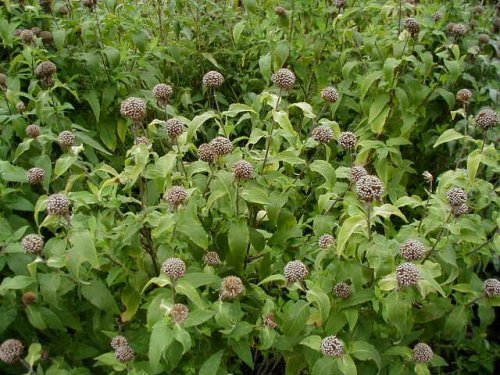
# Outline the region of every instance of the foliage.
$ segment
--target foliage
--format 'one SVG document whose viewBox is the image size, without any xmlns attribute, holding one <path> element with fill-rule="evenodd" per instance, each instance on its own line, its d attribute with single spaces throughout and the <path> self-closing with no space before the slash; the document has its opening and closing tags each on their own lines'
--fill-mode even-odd
<svg viewBox="0 0 500 375">
<path fill-rule="evenodd" d="M 487 127 L 475 116 L 484 108 L 498 108 L 499 47 L 498 10 L 491 2 L 481 7 L 464 0 L 443 1 L 309 1 L 305 0 L 177 1 L 4 1 L 0 13 L 1 64 L 0 137 L 0 275 L 0 338 L 18 338 L 25 347 L 22 359 L 11 365 L 0 363 L 1 373 L 74 374 L 108 373 L 155 374 L 411 374 L 492 373 L 500 352 L 494 311 L 500 304 L 500 286 L 492 280 L 492 293 L 482 283 L 498 275 L 500 241 L 498 235 L 498 114 Z M 415 264 L 420 275 L 415 285 L 403 288 L 398 267 L 406 262 Z M 217 137 L 228 137 L 233 144 L 218 147 L 220 157 L 198 155 L 201 146 Z M 403 259 L 399 248 L 408 240 L 420 240 L 426 252 L 412 260 Z M 381 181 L 382 191 L 377 193 L 371 179 L 353 180 L 350 169 L 360 165 Z M 415 344 L 427 343 L 435 354 L 430 362 L 416 360 Z M 159 83 L 169 84 L 174 92 L 162 103 L 151 91 Z M 146 101 L 145 117 L 136 101 L 138 117 L 131 121 L 132 105 L 121 103 L 132 96 Z M 448 192 L 458 186 L 467 192 L 465 206 L 453 204 Z M 297 77 L 291 91 L 275 72 L 286 67 Z M 26 172 L 36 166 L 44 171 L 42 184 L 29 184 Z M 69 212 L 54 204 L 53 193 L 67 195 L 71 205 Z M 44 237 L 41 253 L 23 239 L 34 233 Z M 214 69 L 225 77 L 221 86 L 206 79 L 202 77 Z M 57 74 L 40 74 L 40 62 L 53 61 Z M 341 339 L 341 352 L 325 347 L 328 335 Z M 339 99 L 324 101 L 323 88 L 333 86 Z M 110 340 L 121 334 L 129 342 L 112 350 Z M 31 137 L 25 132 L 30 123 L 41 127 L 41 136 Z M 464 101 L 456 93 L 461 89 L 471 89 L 473 97 Z M 356 135 L 354 150 L 344 139 L 346 130 Z M 164 124 L 173 117 L 183 124 L 179 129 Z M 464 36 L 449 23 L 466 25 Z M 74 133 L 74 140 L 60 137 L 62 130 Z M 167 258 L 181 258 L 187 270 L 177 261 L 164 265 Z M 36 28 L 34 37 L 19 31 Z M 128 361 L 129 345 L 135 358 Z"/>
</svg>

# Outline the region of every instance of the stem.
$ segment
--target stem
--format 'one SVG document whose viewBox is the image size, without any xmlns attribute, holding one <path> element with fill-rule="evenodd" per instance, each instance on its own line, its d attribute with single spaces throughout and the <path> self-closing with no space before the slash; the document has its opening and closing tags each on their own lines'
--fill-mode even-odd
<svg viewBox="0 0 500 375">
<path fill-rule="evenodd" d="M 178 153 L 181 156 L 180 161 L 181 168 L 186 180 L 187 181 L 188 181 L 188 177 L 185 169 L 183 163 L 182 159 L 182 155 L 180 149 L 177 138 L 175 138 L 175 143 L 177 147 Z"/>
<path fill-rule="evenodd" d="M 97 9 L 95 9 L 94 14 L 95 14 L 97 31 L 98 31 L 98 36 L 100 44 L 101 49 L 100 54 L 106 74 L 106 75 L 108 79 L 110 83 L 111 81 L 111 77 L 108 69 L 107 62 L 107 61 L 103 52 L 104 48 L 103 39 L 99 21 Z"/>
<path fill-rule="evenodd" d="M 269 136 L 268 135 L 268 140 L 266 148 L 265 156 L 262 167 L 263 171 L 264 171 L 266 164 L 270 148 L 272 141 L 272 133 L 275 127 L 274 114 L 277 110 L 279 103 L 281 99 L 281 89 L 280 89 L 278 94 L 278 98 L 276 102 L 275 107 L 273 110 L 273 115 L 272 124 Z"/>
<path fill-rule="evenodd" d="M 452 215 L 453 211 L 450 211 L 450 213 L 446 219 L 437 237 L 435 242 L 431 249 L 426 255 L 423 260 L 422 263 L 424 263 L 434 251 L 444 232 L 447 224 Z"/>
<path fill-rule="evenodd" d="M 465 102 L 464 101 L 463 105 L 465 121 L 464 136 L 466 138 L 468 134 L 468 126 L 467 111 L 467 107 Z M 466 148 L 466 139 L 464 139 L 459 157 L 456 164 L 455 169 L 457 169 L 458 168 L 462 158 L 463 158 Z"/>
<path fill-rule="evenodd" d="M 210 183 L 214 176 L 214 172 L 212 168 L 211 164 L 209 164 L 210 170 L 211 170 L 210 175 L 207 181 L 207 183 L 202 195 L 205 196 L 209 188 Z"/>
<path fill-rule="evenodd" d="M 486 131 L 483 131 L 483 140 L 480 152 L 481 155 L 483 152 L 486 141 L 487 136 Z"/>
<path fill-rule="evenodd" d="M 402 0 L 399 0 L 399 11 L 398 28 L 398 32 L 397 36 L 399 37 L 399 36 L 401 32 L 401 26 L 402 10 Z"/>
<path fill-rule="evenodd" d="M 372 240 L 371 223 L 371 210 L 372 202 L 370 202 L 368 203 L 367 214 L 367 220 L 368 232 L 369 242 L 373 241 Z"/>
<path fill-rule="evenodd" d="M 290 23 L 289 32 L 289 40 L 290 46 L 292 45 L 293 35 L 294 24 L 295 8 L 295 2 L 296 1 L 292 0 L 291 7 L 292 11 Z"/>
<path fill-rule="evenodd" d="M 19 362 L 28 370 L 28 374 L 32 374 L 34 373 L 32 368 L 24 359 L 20 359 Z"/>
<path fill-rule="evenodd" d="M 236 216 L 238 219 L 239 215 L 239 179 L 236 179 Z"/>
<path fill-rule="evenodd" d="M 429 191 L 425 207 L 424 208 L 424 213 L 420 221 L 418 226 L 417 231 L 419 234 L 421 227 L 422 223 L 426 216 L 428 209 L 429 204 L 430 202 L 430 198 L 432 193 L 433 187 L 433 181 L 430 181 L 429 183 L 430 187 L 430 191 Z"/>
<path fill-rule="evenodd" d="M 213 91 L 213 95 L 216 108 L 217 114 L 219 118 L 220 122 L 220 125 L 222 129 L 222 131 L 225 137 L 227 137 L 226 130 L 223 124 L 222 123 L 222 117 L 218 103 L 216 95 L 216 91 L 214 89 Z"/>
<path fill-rule="evenodd" d="M 477 247 L 473 250 L 466 254 L 466 256 L 467 256 L 471 255 L 475 253 L 493 241 L 495 237 L 495 235 L 493 235 L 493 237 L 486 241 L 484 243 Z"/>
<path fill-rule="evenodd" d="M 160 41 L 164 44 L 165 44 L 164 29 L 162 15 L 162 9 L 163 7 L 162 0 L 157 0 L 157 7 L 158 20 L 160 31 Z"/>
</svg>

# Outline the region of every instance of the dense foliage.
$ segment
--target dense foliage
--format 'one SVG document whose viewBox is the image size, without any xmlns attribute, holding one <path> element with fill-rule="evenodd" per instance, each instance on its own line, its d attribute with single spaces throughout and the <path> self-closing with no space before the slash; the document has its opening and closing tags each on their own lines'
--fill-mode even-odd
<svg viewBox="0 0 500 375">
<path fill-rule="evenodd" d="M 310 0 L 205 0 L 137 1 L 115 0 L 3 0 L 0 12 L 0 276 L 0 372 L 7 374 L 204 374 L 491 374 L 500 357 L 499 326 L 494 317 L 500 303 L 499 259 L 498 138 L 500 8 L 494 1 Z"/>
</svg>

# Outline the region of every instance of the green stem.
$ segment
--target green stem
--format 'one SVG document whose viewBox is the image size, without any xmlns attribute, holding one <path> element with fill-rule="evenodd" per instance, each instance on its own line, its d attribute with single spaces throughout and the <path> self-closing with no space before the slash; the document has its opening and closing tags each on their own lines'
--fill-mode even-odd
<svg viewBox="0 0 500 375">
<path fill-rule="evenodd" d="M 177 138 L 175 138 L 175 142 L 178 152 L 178 153 L 180 157 L 180 162 L 181 168 L 186 180 L 186 182 L 188 181 L 188 177 L 185 169 L 183 164 L 182 155 L 178 142 Z"/>
<path fill-rule="evenodd" d="M 446 219 L 431 249 L 426 255 L 423 260 L 422 263 L 429 258 L 430 255 L 434 252 L 436 247 L 445 231 L 446 225 L 451 217 L 453 213 L 453 211 L 450 211 L 450 213 Z"/>
<path fill-rule="evenodd" d="M 236 179 L 236 216 L 238 219 L 239 215 L 239 179 Z"/>
<path fill-rule="evenodd" d="M 372 240 L 371 222 L 371 214 L 372 202 L 370 202 L 368 203 L 367 214 L 367 218 L 368 234 L 369 242 L 373 241 Z"/>
<path fill-rule="evenodd" d="M 430 186 L 430 191 L 429 191 L 426 203 L 424 210 L 424 213 L 420 221 L 418 226 L 417 231 L 419 234 L 421 227 L 422 223 L 426 216 L 428 209 L 429 204 L 430 202 L 430 198 L 432 193 L 433 187 L 433 181 L 431 181 L 429 182 Z"/>
<path fill-rule="evenodd" d="M 264 172 L 269 152 L 272 142 L 272 135 L 275 125 L 274 117 L 274 113 L 277 111 L 281 98 L 281 89 L 280 89 L 278 94 L 278 98 L 274 107 L 273 112 L 272 124 L 269 136 L 268 137 L 268 141 L 267 143 L 265 155 L 262 167 L 263 171 Z"/>
</svg>

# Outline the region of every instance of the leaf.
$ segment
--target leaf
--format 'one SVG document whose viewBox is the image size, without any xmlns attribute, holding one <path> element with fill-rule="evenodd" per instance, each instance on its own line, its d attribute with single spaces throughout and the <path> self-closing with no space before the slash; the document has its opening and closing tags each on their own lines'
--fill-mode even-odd
<svg viewBox="0 0 500 375">
<path fill-rule="evenodd" d="M 194 214 L 186 210 L 181 213 L 178 224 L 178 231 L 184 234 L 196 245 L 205 250 L 208 246 L 208 236 L 202 225 L 198 219 Z"/>
<path fill-rule="evenodd" d="M 149 357 L 149 361 L 152 367 L 156 369 L 160 362 L 164 352 L 170 345 L 173 340 L 173 333 L 170 328 L 169 328 L 165 319 L 161 319 L 153 326 L 152 330 L 149 343 L 149 348 L 148 353 Z"/>
<path fill-rule="evenodd" d="M 15 182 L 27 182 L 26 170 L 22 168 L 11 165 L 8 161 L 0 161 L 0 177 L 6 181 Z"/>
<path fill-rule="evenodd" d="M 329 375 L 338 374 L 338 371 L 334 371 L 337 369 L 337 362 L 336 358 L 330 357 L 322 357 L 315 362 L 311 372 L 311 375 Z"/>
<path fill-rule="evenodd" d="M 290 134 L 295 136 L 297 134 L 296 133 L 292 126 L 288 116 L 288 113 L 283 111 L 275 111 L 273 114 L 273 118 L 276 123 Z"/>
<path fill-rule="evenodd" d="M 394 79 L 394 69 L 400 65 L 401 64 L 401 60 L 396 59 L 392 57 L 390 57 L 385 60 L 383 68 L 384 76 L 385 76 L 385 80 L 389 82 Z"/>
<path fill-rule="evenodd" d="M 54 178 L 57 178 L 63 174 L 75 163 L 78 158 L 76 155 L 68 154 L 63 154 L 56 162 L 54 169 Z"/>
<path fill-rule="evenodd" d="M 340 256 L 343 254 L 344 249 L 347 242 L 354 232 L 360 228 L 366 228 L 367 224 L 365 215 L 359 214 L 346 219 L 340 228 L 337 238 L 337 255 Z"/>
<path fill-rule="evenodd" d="M 286 278 L 281 274 L 275 274 L 267 277 L 258 284 L 259 285 L 267 284 L 268 283 L 278 281 L 285 283 L 286 283 Z"/>
<path fill-rule="evenodd" d="M 93 112 L 97 123 L 99 122 L 100 112 L 100 101 L 98 95 L 96 91 L 92 90 L 83 94 L 82 97 L 84 99 L 88 102 Z"/>
<path fill-rule="evenodd" d="M 427 364 L 423 363 L 416 363 L 415 366 L 415 371 L 416 375 L 430 375 L 431 373 L 429 369 L 428 368 Z"/>
<path fill-rule="evenodd" d="M 202 125 L 208 120 L 215 117 L 216 115 L 214 111 L 207 111 L 193 118 L 191 122 L 189 123 L 187 131 L 187 136 L 188 140 L 191 140 L 194 136 L 198 130 L 201 125 Z"/>
<path fill-rule="evenodd" d="M 184 295 L 200 309 L 204 309 L 205 305 L 196 289 L 190 284 L 185 280 L 181 279 L 175 286 L 175 291 L 179 294 Z"/>
<path fill-rule="evenodd" d="M 245 21 L 243 20 L 239 22 L 234 25 L 232 33 L 235 45 L 238 45 L 239 40 L 242 33 L 245 27 Z"/>
<path fill-rule="evenodd" d="M 257 114 L 253 108 L 245 104 L 238 103 L 234 103 L 230 105 L 228 110 L 221 113 L 225 116 L 234 117 L 240 113 L 245 112 L 250 112 L 254 114 Z"/>
<path fill-rule="evenodd" d="M 370 108 L 369 117 L 368 122 L 371 127 L 372 131 L 377 134 L 381 134 L 386 120 L 390 110 L 390 107 L 386 105 L 389 103 L 390 98 L 388 94 L 381 94 L 376 96 L 376 98 L 372 104 Z"/>
<path fill-rule="evenodd" d="M 363 79 L 363 80 L 360 86 L 360 95 L 361 99 L 365 97 L 366 94 L 374 82 L 382 77 L 383 73 L 382 71 L 374 71 L 370 73 Z"/>
<path fill-rule="evenodd" d="M 323 290 L 318 287 L 313 287 L 307 292 L 306 296 L 307 300 L 316 303 L 318 307 L 320 314 L 321 321 L 319 322 L 319 326 L 323 325 L 327 320 L 329 316 L 331 307 L 329 298 L 327 294 Z"/>
<path fill-rule="evenodd" d="M 99 268 L 99 262 L 97 256 L 97 252 L 94 243 L 94 241 L 89 231 L 85 230 L 72 230 L 69 235 L 69 240 L 72 246 L 68 254 L 69 257 L 73 256 L 81 261 L 78 264 L 78 265 L 87 260 L 93 268 Z"/>
<path fill-rule="evenodd" d="M 440 135 L 436 142 L 435 142 L 433 146 L 434 148 L 444 143 L 464 138 L 464 135 L 460 133 L 453 129 L 448 129 Z"/>
<path fill-rule="evenodd" d="M 339 363 L 338 361 L 338 366 L 341 372 L 345 375 L 357 375 L 357 369 L 355 364 L 352 358 L 347 354 L 346 354 L 341 357 Z"/>
<path fill-rule="evenodd" d="M 249 241 L 249 233 L 247 224 L 246 220 L 242 219 L 237 222 L 232 224 L 228 232 L 228 241 L 230 252 L 228 256 L 227 263 L 231 266 L 238 272 L 242 272 L 243 270 L 247 252 L 247 248 Z"/>
<path fill-rule="evenodd" d="M 314 350 L 319 352 L 320 350 L 322 338 L 320 336 L 316 335 L 312 335 L 305 338 L 299 343 L 302 345 L 304 345 L 309 347 Z"/>
<path fill-rule="evenodd" d="M 250 188 L 246 188 L 241 191 L 241 197 L 246 201 L 252 203 L 254 203 L 263 205 L 267 205 L 271 204 L 269 197 L 269 194 L 265 191 L 259 188 L 252 186 Z"/>
<path fill-rule="evenodd" d="M 33 367 L 36 362 L 41 358 L 42 346 L 38 343 L 34 343 L 29 346 L 28 353 L 25 359 L 28 364 L 32 367 Z"/>
<path fill-rule="evenodd" d="M 25 276 L 19 275 L 17 276 L 4 278 L 0 286 L 0 295 L 4 295 L 6 291 L 11 290 L 21 290 L 26 288 L 36 281 L 32 276 Z"/>
<path fill-rule="evenodd" d="M 315 118 L 316 116 L 313 111 L 313 110 L 312 106 L 308 103 L 304 102 L 298 102 L 290 105 L 289 104 L 289 109 L 295 107 L 299 108 L 302 110 L 303 114 L 306 118 Z"/>
<path fill-rule="evenodd" d="M 211 356 L 204 362 L 199 371 L 198 375 L 217 375 L 220 365 L 222 357 L 225 351 L 221 350 Z"/>
<path fill-rule="evenodd" d="M 482 161 L 482 155 L 481 150 L 477 149 L 470 153 L 468 157 L 467 162 L 467 170 L 470 184 L 472 185 L 474 182 L 476 177 L 480 162 Z"/>
<path fill-rule="evenodd" d="M 396 207 L 390 204 L 384 204 L 381 206 L 374 207 L 373 212 L 374 217 L 377 216 L 384 217 L 382 218 L 388 219 L 392 215 L 398 216 L 406 222 L 407 222 L 407 220 L 403 213 Z"/>
<path fill-rule="evenodd" d="M 76 139 L 77 139 L 90 146 L 93 148 L 98 150 L 106 155 L 111 155 L 111 153 L 104 148 L 101 144 L 85 133 L 81 132 L 77 132 L 76 135 Z"/>
<path fill-rule="evenodd" d="M 99 279 L 93 279 L 89 285 L 82 285 L 81 290 L 82 295 L 92 304 L 102 310 L 108 313 L 113 314 L 119 314 L 119 309 L 113 296 L 109 290 L 103 282 Z"/>
<path fill-rule="evenodd" d="M 218 63 L 212 54 L 208 53 L 202 53 L 203 57 L 211 63 L 216 67 L 221 70 L 222 70 L 221 66 Z"/>
<path fill-rule="evenodd" d="M 259 58 L 259 64 L 260 72 L 267 82 L 269 82 L 271 78 L 271 54 L 269 53 Z"/>
<path fill-rule="evenodd" d="M 241 360 L 242 359 L 252 370 L 254 367 L 251 350 L 250 349 L 250 345 L 248 341 L 244 339 L 238 341 L 234 340 L 230 340 L 230 346 L 238 356 Z"/>
<path fill-rule="evenodd" d="M 364 341 L 357 341 L 352 344 L 350 351 L 349 349 L 349 354 L 362 361 L 371 360 L 375 361 L 380 371 L 381 367 L 381 358 L 379 353 L 376 348 L 372 345 Z"/>
<path fill-rule="evenodd" d="M 330 190 L 335 186 L 336 180 L 336 176 L 335 171 L 331 164 L 323 160 L 315 160 L 310 166 L 311 171 L 321 174 L 324 177 L 325 181 L 326 188 Z"/>
<path fill-rule="evenodd" d="M 34 140 L 35 139 L 29 138 L 28 138 L 23 141 L 23 142 L 19 144 L 15 152 L 13 161 L 15 162 L 20 156 L 30 148 L 31 144 Z"/>
</svg>

